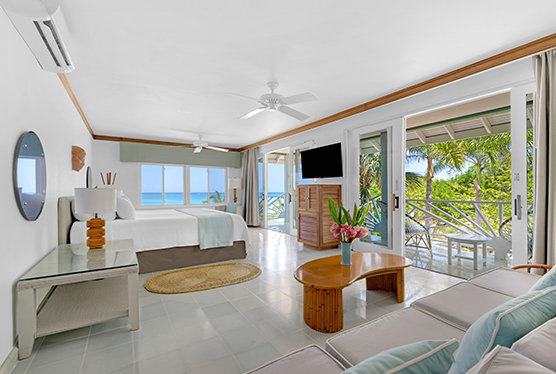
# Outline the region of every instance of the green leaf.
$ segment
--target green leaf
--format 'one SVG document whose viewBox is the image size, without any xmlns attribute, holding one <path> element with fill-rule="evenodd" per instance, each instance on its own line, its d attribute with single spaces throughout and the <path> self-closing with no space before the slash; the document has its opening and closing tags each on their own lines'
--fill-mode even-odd
<svg viewBox="0 0 556 374">
<path fill-rule="evenodd" d="M 345 222 L 343 223 L 346 223 L 350 225 L 352 225 L 352 217 L 349 212 L 349 211 L 342 207 L 343 208 L 341 208 L 344 213 Z"/>
</svg>

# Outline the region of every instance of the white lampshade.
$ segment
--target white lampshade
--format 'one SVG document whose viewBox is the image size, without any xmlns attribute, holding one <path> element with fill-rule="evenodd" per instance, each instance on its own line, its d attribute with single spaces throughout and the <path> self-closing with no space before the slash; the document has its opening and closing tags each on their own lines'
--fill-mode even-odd
<svg viewBox="0 0 556 374">
<path fill-rule="evenodd" d="M 95 213 L 107 213 L 116 211 L 116 189 L 112 188 L 75 188 L 75 213 L 82 213 L 86 214 Z"/>
<path fill-rule="evenodd" d="M 232 189 L 241 189 L 241 179 L 237 178 L 229 178 L 228 182 L 229 184 L 229 188 Z"/>
</svg>

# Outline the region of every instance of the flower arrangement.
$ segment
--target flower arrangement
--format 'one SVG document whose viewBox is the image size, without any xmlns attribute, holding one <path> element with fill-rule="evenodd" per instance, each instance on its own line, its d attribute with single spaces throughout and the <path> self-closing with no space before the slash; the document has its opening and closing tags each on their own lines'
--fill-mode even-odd
<svg viewBox="0 0 556 374">
<path fill-rule="evenodd" d="M 362 226 L 366 216 L 370 209 L 370 205 L 365 205 L 359 208 L 354 203 L 354 208 L 352 213 L 343 207 L 342 202 L 339 206 L 336 206 L 333 199 L 329 197 L 328 204 L 329 202 L 329 210 L 334 222 L 330 229 L 331 233 L 336 237 L 340 237 L 341 242 L 350 243 L 355 239 L 365 237 L 368 233 L 368 229 Z"/>
</svg>

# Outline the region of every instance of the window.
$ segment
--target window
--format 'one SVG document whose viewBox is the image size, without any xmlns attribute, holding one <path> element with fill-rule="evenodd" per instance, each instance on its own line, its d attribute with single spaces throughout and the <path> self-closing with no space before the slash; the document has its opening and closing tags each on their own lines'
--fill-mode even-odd
<svg viewBox="0 0 556 374">
<path fill-rule="evenodd" d="M 141 205 L 169 205 L 184 204 L 184 166 L 141 165 Z"/>
<path fill-rule="evenodd" d="M 189 183 L 190 189 L 190 204 L 222 203 L 225 202 L 226 180 L 226 168 L 214 168 L 190 167 L 190 179 Z"/>
</svg>

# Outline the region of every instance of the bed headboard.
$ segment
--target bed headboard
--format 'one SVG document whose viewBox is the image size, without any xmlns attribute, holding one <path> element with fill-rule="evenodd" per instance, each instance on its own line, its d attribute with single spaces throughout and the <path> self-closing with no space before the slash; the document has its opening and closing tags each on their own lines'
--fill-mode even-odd
<svg viewBox="0 0 556 374">
<path fill-rule="evenodd" d="M 72 213 L 71 208 L 71 203 L 75 197 L 72 196 L 63 196 L 58 199 L 58 245 L 66 244 L 70 243 L 69 237 L 70 233 L 70 229 L 72 225 L 75 220 Z"/>
</svg>

